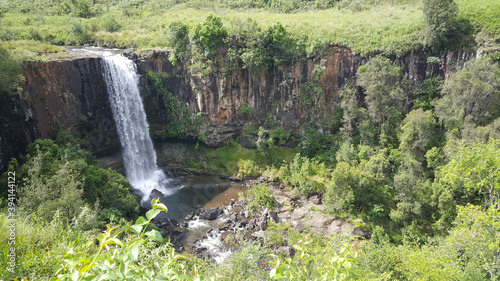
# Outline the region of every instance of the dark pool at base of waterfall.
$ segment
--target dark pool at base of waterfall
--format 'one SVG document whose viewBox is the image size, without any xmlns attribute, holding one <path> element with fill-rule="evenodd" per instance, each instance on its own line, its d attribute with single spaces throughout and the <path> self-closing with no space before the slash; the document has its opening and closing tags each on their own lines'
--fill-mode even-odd
<svg viewBox="0 0 500 281">
<path fill-rule="evenodd" d="M 167 169 L 168 182 L 164 188 L 168 191 L 162 194 L 161 191 L 153 191 L 149 198 L 145 200 L 142 204 L 144 208 L 150 208 L 151 197 L 157 198 L 168 207 L 168 214 L 162 214 L 161 217 L 173 218 L 179 221 L 183 220 L 188 213 L 201 207 L 205 209 L 223 206 L 230 203 L 231 199 L 238 200 L 238 192 L 247 190 L 243 182 L 236 182 L 221 178 L 220 176 L 198 175 L 194 175 L 172 176 Z M 116 153 L 105 157 L 98 158 L 98 162 L 105 168 L 111 167 L 118 170 L 119 172 L 123 172 L 122 157 L 121 152 Z M 157 152 L 161 158 L 161 151 L 157 151 Z"/>
</svg>

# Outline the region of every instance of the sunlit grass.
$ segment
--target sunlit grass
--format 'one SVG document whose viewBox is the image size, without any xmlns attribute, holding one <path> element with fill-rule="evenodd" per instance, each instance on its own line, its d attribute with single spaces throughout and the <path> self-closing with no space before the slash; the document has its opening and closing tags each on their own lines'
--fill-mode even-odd
<svg viewBox="0 0 500 281">
<path fill-rule="evenodd" d="M 316 45 L 332 44 L 349 47 L 352 51 L 363 55 L 381 53 L 388 55 L 401 55 L 420 46 L 421 30 L 425 23 L 421 1 L 366 1 L 365 10 L 353 11 L 346 9 L 333 8 L 324 10 L 299 10 L 292 13 L 281 13 L 272 9 L 232 9 L 228 8 L 232 2 L 209 1 L 186 1 L 180 4 L 153 4 L 143 6 L 132 11 L 119 5 L 108 7 L 102 6 L 97 17 L 85 19 L 64 15 L 23 14 L 6 12 L 1 19 L 0 41 L 19 40 L 34 40 L 56 45 L 77 45 L 90 44 L 113 47 L 142 49 L 149 48 L 167 48 L 166 31 L 170 23 L 177 21 L 185 23 L 192 29 L 199 23 L 203 22 L 209 14 L 215 14 L 223 19 L 224 24 L 228 27 L 233 19 L 254 18 L 263 29 L 280 22 L 286 27 L 291 37 L 297 42 L 304 44 L 308 47 Z M 500 34 L 500 1 L 492 0 L 455 0 L 460 9 L 459 18 L 470 22 L 477 32 L 484 29 L 495 34 Z M 108 18 L 114 18 L 119 26 L 118 32 L 106 32 L 103 24 Z M 21 45 L 15 48 L 38 53 Z"/>
</svg>

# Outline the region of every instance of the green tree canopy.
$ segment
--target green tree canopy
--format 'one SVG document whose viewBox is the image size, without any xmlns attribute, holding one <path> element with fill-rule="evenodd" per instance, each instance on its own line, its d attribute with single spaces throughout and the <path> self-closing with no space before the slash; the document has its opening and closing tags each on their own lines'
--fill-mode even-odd
<svg viewBox="0 0 500 281">
<path fill-rule="evenodd" d="M 451 74 L 449 78 L 445 82 L 441 93 L 443 97 L 435 102 L 436 111 L 436 116 L 445 123 L 448 129 L 454 129 L 460 127 L 463 122 L 471 123 L 476 126 L 485 126 L 500 116 L 500 69 L 498 65 L 486 59 L 472 59 L 463 68 L 456 72 Z"/>
<path fill-rule="evenodd" d="M 435 50 L 440 50 L 445 46 L 448 41 L 448 38 L 454 30 L 456 26 L 456 17 L 458 13 L 458 7 L 453 0 L 424 0 L 424 5 L 423 9 L 427 25 L 426 24 L 424 35 L 424 45 L 431 47 Z"/>
</svg>

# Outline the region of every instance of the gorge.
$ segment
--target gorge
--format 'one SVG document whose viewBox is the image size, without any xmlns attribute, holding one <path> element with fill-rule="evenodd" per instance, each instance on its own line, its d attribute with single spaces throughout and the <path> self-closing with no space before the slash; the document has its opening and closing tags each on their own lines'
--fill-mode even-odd
<svg viewBox="0 0 500 281">
<path fill-rule="evenodd" d="M 331 126 L 322 126 L 322 120 L 329 120 L 330 124 L 335 123 L 335 110 L 339 105 L 338 89 L 343 85 L 355 81 L 357 68 L 367 61 L 367 57 L 353 55 L 347 48 L 331 47 L 320 57 L 313 57 L 290 64 L 272 67 L 267 73 L 256 73 L 240 68 L 225 71 L 222 63 L 216 64 L 213 72 L 205 75 L 190 74 L 186 65 L 179 62 L 175 65 L 168 61 L 169 51 L 152 51 L 141 54 L 128 53 L 127 56 L 136 62 L 139 75 L 139 87 L 153 140 L 178 139 L 189 139 L 213 146 L 219 146 L 229 139 L 236 139 L 244 146 L 252 146 L 252 140 L 243 134 L 246 129 L 257 129 L 268 121 L 291 132 L 292 136 L 300 136 L 300 125 L 312 121 L 323 132 L 332 132 L 339 129 Z M 21 94 L 2 97 L 6 110 L 1 111 L 5 126 L 15 128 L 20 124 L 25 130 L 2 130 L 0 169 L 4 172 L 11 157 L 22 156 L 28 144 L 39 138 L 51 138 L 61 125 L 84 138 L 83 146 L 98 155 L 105 155 L 117 151 L 120 146 L 106 86 L 103 76 L 102 58 L 98 56 L 83 56 L 72 59 L 56 60 L 44 62 L 29 61 L 24 64 L 25 83 Z M 394 59 L 394 63 L 402 64 L 402 75 L 412 83 L 419 83 L 433 73 L 446 76 L 452 71 L 477 55 L 473 49 L 464 49 L 443 54 L 438 65 L 427 62 L 427 56 L 423 53 L 412 52 L 398 59 Z M 308 104 L 301 103 L 301 95 L 317 95 L 319 110 Z M 301 87 L 318 82 L 322 90 L 318 93 L 306 93 Z M 316 66 L 325 67 L 319 81 L 310 81 L 311 75 Z"/>
</svg>

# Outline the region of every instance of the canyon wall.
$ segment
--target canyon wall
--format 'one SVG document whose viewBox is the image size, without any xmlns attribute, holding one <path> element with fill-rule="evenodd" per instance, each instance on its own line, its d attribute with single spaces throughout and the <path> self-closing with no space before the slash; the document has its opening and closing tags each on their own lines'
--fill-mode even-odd
<svg viewBox="0 0 500 281">
<path fill-rule="evenodd" d="M 194 62 L 178 62 L 174 65 L 168 61 L 168 51 L 158 50 L 140 54 L 128 53 L 128 57 L 136 61 L 141 78 L 141 90 L 152 136 L 157 140 L 169 138 L 198 140 L 210 145 L 222 145 L 227 139 L 237 139 L 242 145 L 252 146 L 260 126 L 267 130 L 280 129 L 298 138 L 302 124 L 306 124 L 322 133 L 336 133 L 341 123 L 339 88 L 346 84 L 355 82 L 357 68 L 370 58 L 352 54 L 349 49 L 340 47 L 329 47 L 322 56 L 304 57 L 292 63 L 272 67 L 267 72 L 255 73 L 236 64 L 228 64 L 223 56 L 216 57 L 211 64 L 204 62 L 197 64 L 197 69 L 191 66 Z M 1 117 L 3 127 L 0 136 L 0 170 L 4 171 L 10 158 L 22 155 L 27 145 L 38 138 L 52 138 L 61 126 L 79 135 L 83 140 L 82 144 L 96 154 L 106 154 L 116 150 L 120 147 L 102 74 L 101 58 L 81 58 L 43 62 L 25 62 L 24 67 L 25 82 L 22 93 L 18 96 L 3 97 Z M 425 53 L 412 52 L 401 58 L 393 58 L 396 65 L 401 65 L 403 75 L 412 84 L 418 84 L 431 74 L 446 76 L 475 55 L 475 50 L 464 50 L 441 55 L 441 65 L 428 63 Z M 360 105 L 364 101 L 360 92 Z"/>
</svg>

